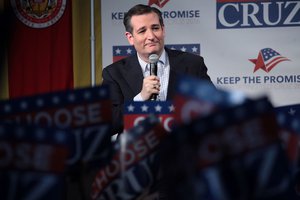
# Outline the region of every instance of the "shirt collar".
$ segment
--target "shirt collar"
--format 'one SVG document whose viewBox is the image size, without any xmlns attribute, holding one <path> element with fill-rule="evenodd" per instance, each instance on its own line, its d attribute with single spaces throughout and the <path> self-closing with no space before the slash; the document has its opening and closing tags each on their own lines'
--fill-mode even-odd
<svg viewBox="0 0 300 200">
<path fill-rule="evenodd" d="M 143 72 L 145 72 L 146 71 L 147 63 L 143 60 L 140 58 L 139 54 L 137 54 L 138 59 L 139 63 L 142 68 Z"/>
<path fill-rule="evenodd" d="M 166 53 L 165 49 L 164 49 L 159 59 L 159 62 L 161 62 L 163 66 L 164 65 L 166 64 L 167 56 L 166 58 Z"/>
<path fill-rule="evenodd" d="M 147 68 L 148 63 L 147 63 L 142 59 L 141 58 L 137 52 L 137 54 L 138 60 L 140 65 L 142 68 L 143 72 L 147 71 L 146 70 L 146 66 Z M 162 63 L 163 67 L 165 65 L 167 60 L 166 53 L 165 49 L 163 49 L 163 51 L 159 59 L 159 62 Z"/>
</svg>

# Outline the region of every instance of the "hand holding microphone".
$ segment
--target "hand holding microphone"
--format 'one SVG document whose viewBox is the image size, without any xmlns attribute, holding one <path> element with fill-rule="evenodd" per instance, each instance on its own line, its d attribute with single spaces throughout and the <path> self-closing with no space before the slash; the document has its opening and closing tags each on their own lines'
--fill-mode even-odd
<svg viewBox="0 0 300 200">
<path fill-rule="evenodd" d="M 157 98 L 158 93 L 159 95 L 160 89 L 160 81 L 158 77 L 157 76 L 157 68 L 158 56 L 155 54 L 151 54 L 149 57 L 149 65 L 148 65 L 150 73 L 150 76 L 146 76 L 143 80 L 143 83 L 141 93 L 143 100 L 151 100 L 155 101 Z"/>
</svg>

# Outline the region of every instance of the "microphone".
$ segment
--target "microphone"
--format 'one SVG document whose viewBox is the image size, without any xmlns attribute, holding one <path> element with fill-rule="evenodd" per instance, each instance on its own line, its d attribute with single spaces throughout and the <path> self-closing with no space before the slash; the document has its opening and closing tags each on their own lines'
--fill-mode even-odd
<svg viewBox="0 0 300 200">
<path fill-rule="evenodd" d="M 150 70 L 150 75 L 154 75 L 157 76 L 157 63 L 159 58 L 157 54 L 152 54 L 149 56 Z M 150 98 L 151 101 L 155 101 L 157 98 L 157 94 L 152 94 Z"/>
</svg>

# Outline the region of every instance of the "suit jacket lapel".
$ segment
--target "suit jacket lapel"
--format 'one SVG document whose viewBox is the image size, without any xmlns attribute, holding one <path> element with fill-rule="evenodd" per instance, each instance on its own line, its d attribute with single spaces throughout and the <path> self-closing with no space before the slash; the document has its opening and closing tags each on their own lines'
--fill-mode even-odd
<svg viewBox="0 0 300 200">
<path fill-rule="evenodd" d="M 140 92 L 142 88 L 143 80 L 143 73 L 140 65 L 138 61 L 137 56 L 133 56 L 128 58 L 126 65 L 122 68 L 122 72 L 125 79 L 132 90 L 134 94 L 133 94 L 134 96 Z"/>
</svg>

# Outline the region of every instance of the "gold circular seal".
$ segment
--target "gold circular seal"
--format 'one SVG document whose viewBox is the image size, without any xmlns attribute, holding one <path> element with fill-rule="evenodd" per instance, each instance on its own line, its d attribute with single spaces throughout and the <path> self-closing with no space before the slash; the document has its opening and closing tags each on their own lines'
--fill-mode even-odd
<svg viewBox="0 0 300 200">
<path fill-rule="evenodd" d="M 68 0 L 10 0 L 12 8 L 13 8 L 14 12 L 19 20 L 26 25 L 33 28 L 45 28 L 50 26 L 56 23 L 62 16 L 65 10 L 66 6 L 66 1 Z"/>
</svg>

